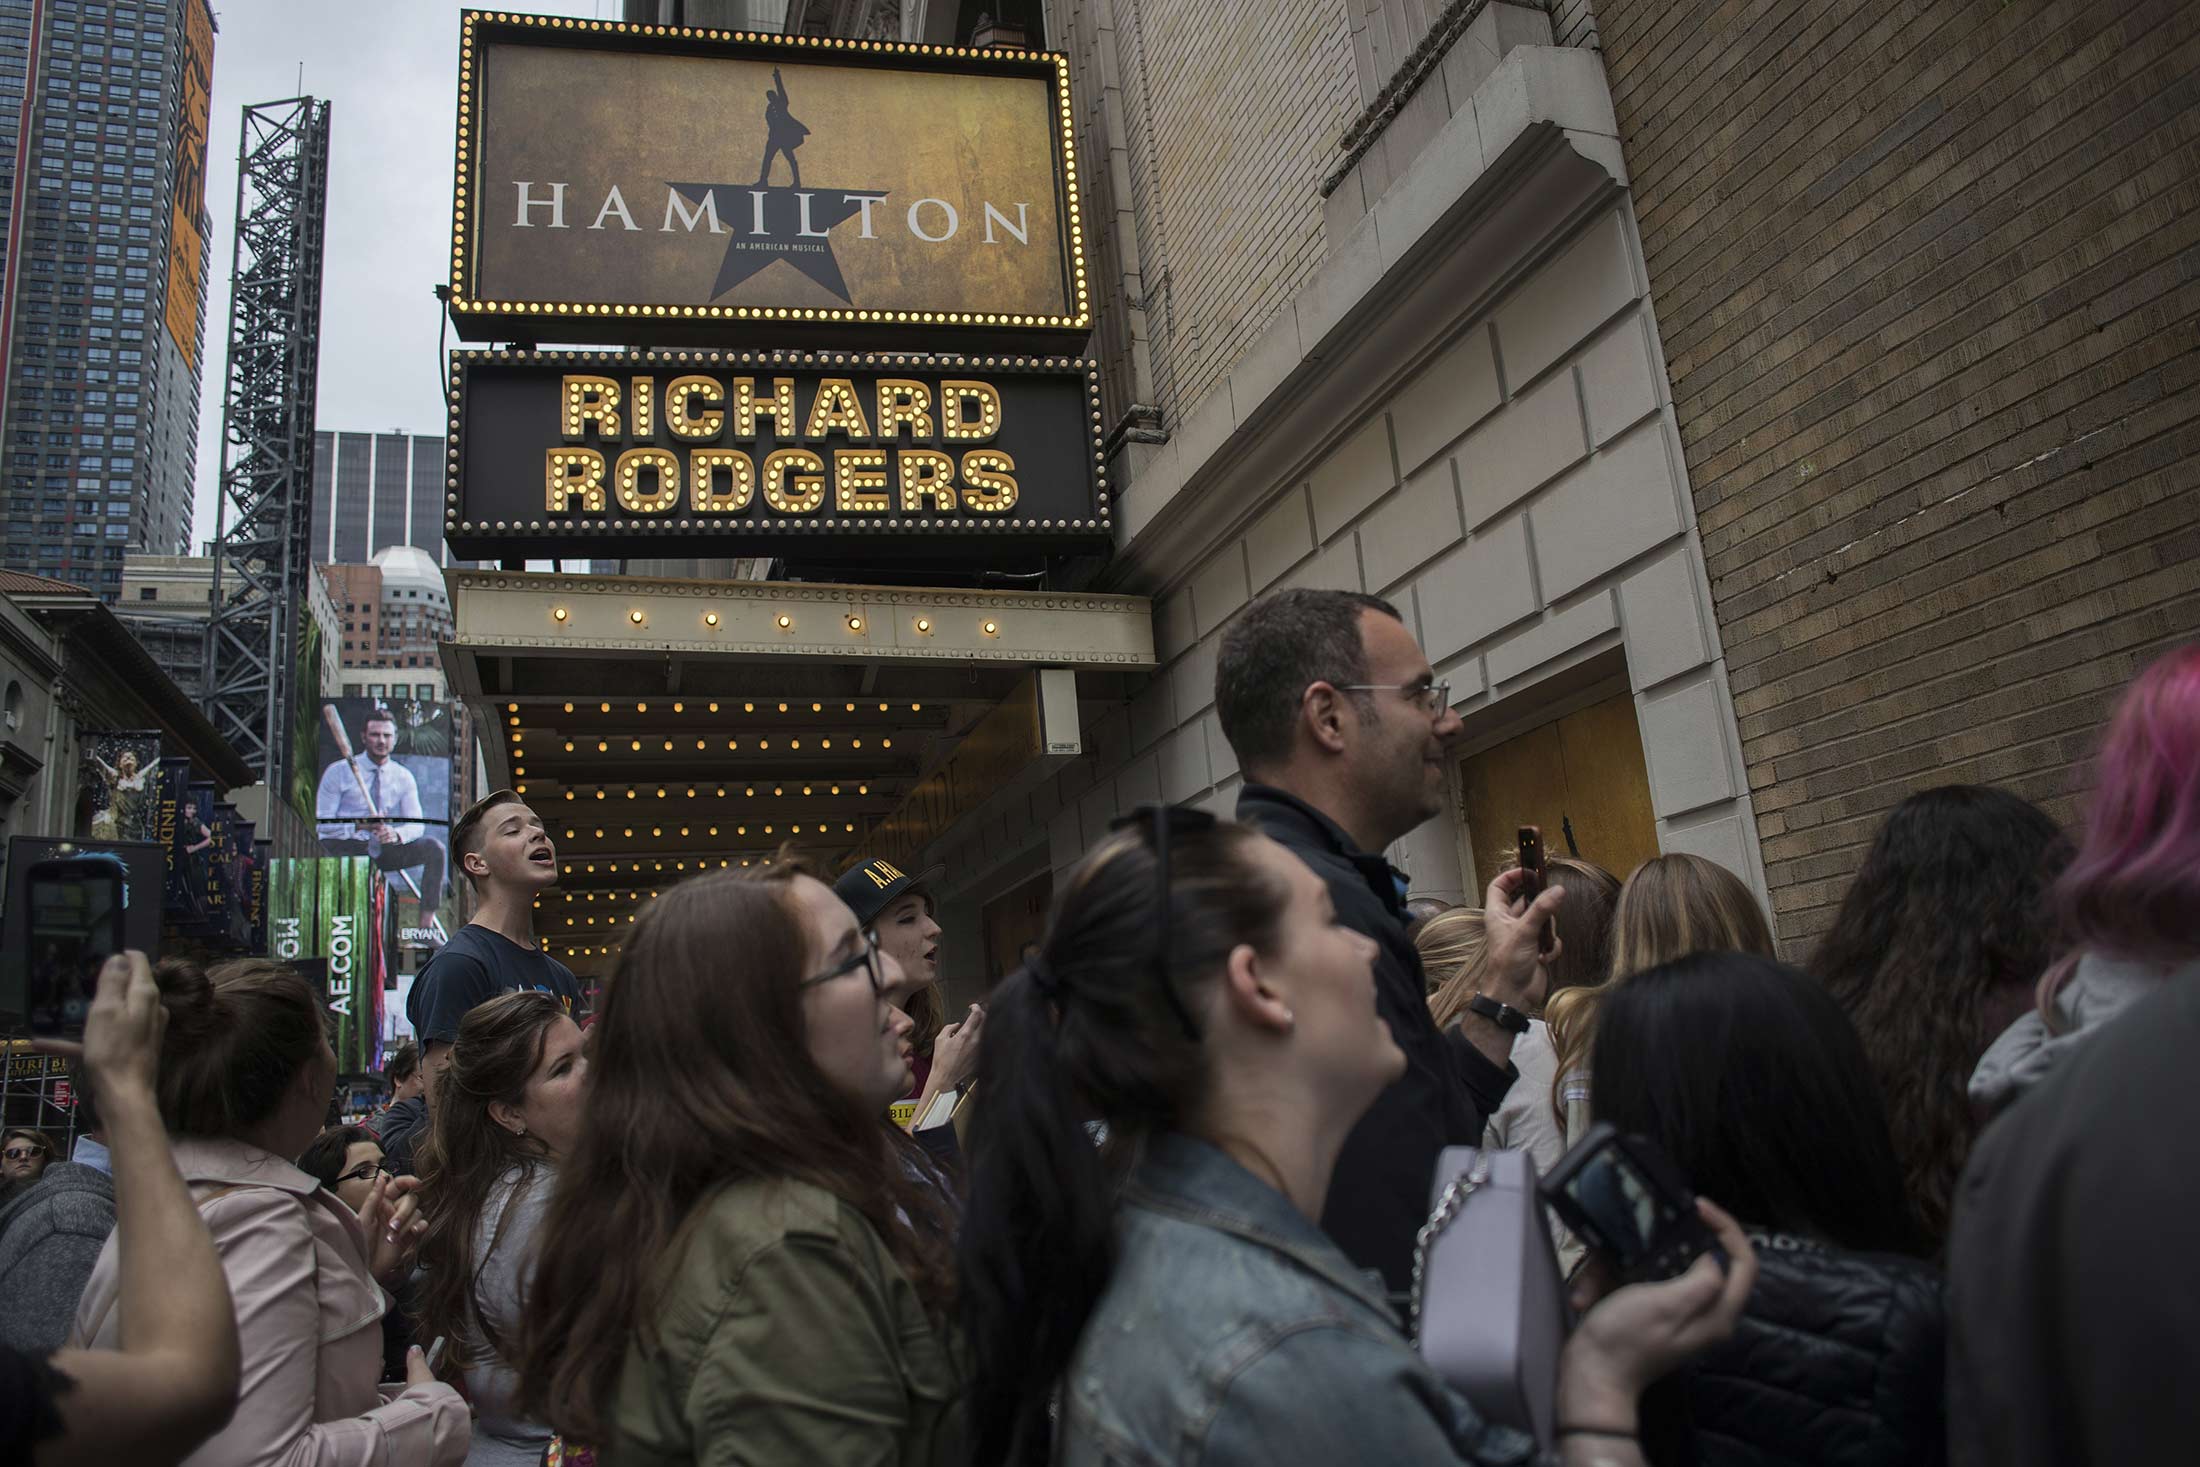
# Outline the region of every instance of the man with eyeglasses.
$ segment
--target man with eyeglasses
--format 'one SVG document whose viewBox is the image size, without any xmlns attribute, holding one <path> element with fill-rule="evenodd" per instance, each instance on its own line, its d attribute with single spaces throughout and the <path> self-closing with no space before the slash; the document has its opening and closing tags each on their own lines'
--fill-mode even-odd
<svg viewBox="0 0 2200 1467">
<path fill-rule="evenodd" d="M 1351 1132 L 1332 1178 L 1321 1225 L 1356 1264 L 1380 1272 L 1394 1295 L 1410 1290 L 1414 1237 L 1427 1217 L 1435 1165 L 1444 1146 L 1481 1144 L 1485 1124 L 1518 1074 L 1508 1061 L 1512 1042 L 1543 995 L 1536 939 L 1560 897 L 1555 887 L 1530 903 L 1516 898 L 1519 872 L 1499 876 L 1486 895 L 1487 971 L 1478 1008 L 1463 1019 L 1455 1043 L 1436 1028 L 1426 1006 L 1423 966 L 1407 934 L 1406 883 L 1382 852 L 1443 809 L 1447 796 L 1447 762 L 1464 726 L 1415 638 L 1391 603 L 1358 593 L 1305 589 L 1271 593 L 1240 612 L 1223 638 L 1216 673 L 1216 712 L 1244 776 L 1236 814 L 1299 855 L 1327 884 L 1341 923 L 1379 942 L 1375 973 L 1378 1007 L 1408 1059 L 1408 1068 Z"/>
<path fill-rule="evenodd" d="M 42 1357 L 60 1347 L 68 1334 L 79 1300 L 116 1218 L 115 1191 L 99 1119 L 93 1109 L 86 1075 L 80 1063 L 70 1074 L 78 1099 L 76 1122 L 83 1132 L 70 1159 L 59 1159 L 42 1131 L 10 1129 L 3 1144 L 14 1188 L 0 1205 L 0 1344 Z M 13 1180 L 18 1148 L 36 1147 L 44 1160 L 43 1170 L 28 1181 Z"/>
</svg>

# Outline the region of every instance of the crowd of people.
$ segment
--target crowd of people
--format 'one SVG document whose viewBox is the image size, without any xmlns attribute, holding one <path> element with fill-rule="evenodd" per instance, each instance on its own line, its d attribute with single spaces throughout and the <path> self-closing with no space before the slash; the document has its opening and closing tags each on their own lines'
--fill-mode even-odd
<svg viewBox="0 0 2200 1467">
<path fill-rule="evenodd" d="M 9 1131 L 0 1199 L 0 1455 L 11 1461 L 230 1464 L 1075 1464 L 1563 1463 L 1584 1467 L 2188 1461 L 2200 1429 L 2190 1254 L 2174 1241 L 2200 1190 L 2190 1142 L 2200 1007 L 2200 645 L 2160 656 L 2124 692 L 2100 739 L 2076 830 L 2005 790 L 1947 785 L 1903 800 L 1873 838 L 1831 923 L 1780 961 L 1767 911 L 1740 875 L 1679 851 L 1619 873 L 1575 857 L 1494 874 L 1476 907 L 1410 907 L 1385 851 L 1442 807 L 1459 717 L 1397 610 L 1366 595 L 1286 590 L 1245 608 L 1222 641 L 1216 710 L 1245 777 L 1233 820 L 1184 806 L 1132 811 L 1061 880 L 1045 937 L 952 1025 L 939 998 L 941 939 L 927 880 L 872 861 L 831 879 L 796 856 L 676 884 L 641 910 L 593 1013 L 530 925 L 557 863 L 543 822 L 510 791 L 467 810 L 450 843 L 479 910 L 416 982 L 390 1106 L 363 1126 L 325 1127 L 336 1069 L 311 989 L 278 963 L 111 960 L 77 1060 L 84 1134 L 66 1159 L 37 1131 Z M 1548 1425 L 1477 1409 L 1416 1350 L 1408 1315 L 1445 1148 L 1517 1148 L 1545 1175 L 1606 1127 L 1659 1152 L 1693 1191 L 1709 1249 L 1632 1282 L 1588 1238 L 1555 1236 L 1570 1301 Z"/>
</svg>

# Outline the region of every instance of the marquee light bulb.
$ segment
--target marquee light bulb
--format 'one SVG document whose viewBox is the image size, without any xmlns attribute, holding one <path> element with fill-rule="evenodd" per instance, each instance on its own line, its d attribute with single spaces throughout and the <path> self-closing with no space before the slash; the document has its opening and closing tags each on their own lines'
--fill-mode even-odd
<svg viewBox="0 0 2200 1467">
<path fill-rule="evenodd" d="M 916 631 L 920 634 L 929 634 L 932 629 L 932 623 L 930 619 L 925 617 L 918 617 L 915 624 Z"/>
<path fill-rule="evenodd" d="M 989 637 L 996 636 L 999 630 L 998 623 L 994 621 L 988 620 L 983 623 L 982 628 L 983 634 Z"/>
<path fill-rule="evenodd" d="M 629 611 L 629 616 L 630 622 L 639 625 L 643 623 L 645 619 L 645 614 L 641 609 L 637 608 Z"/>
<path fill-rule="evenodd" d="M 861 616 L 851 615 L 847 619 L 847 624 L 851 632 L 860 633 L 864 627 L 864 621 Z"/>
<path fill-rule="evenodd" d="M 552 612 L 553 619 L 557 622 L 562 623 L 568 620 L 569 612 L 567 608 L 560 606 L 554 608 Z M 566 711 L 572 711 L 569 703 L 566 707 Z"/>
<path fill-rule="evenodd" d="M 720 618 L 718 613 L 714 611 L 707 611 L 703 619 L 707 627 L 715 627 L 719 624 Z M 717 705 L 713 704 L 711 709 L 715 711 Z"/>
<path fill-rule="evenodd" d="M 781 614 L 776 619 L 776 624 L 780 630 L 785 630 L 790 629 L 792 625 L 792 616 L 785 614 Z"/>
</svg>

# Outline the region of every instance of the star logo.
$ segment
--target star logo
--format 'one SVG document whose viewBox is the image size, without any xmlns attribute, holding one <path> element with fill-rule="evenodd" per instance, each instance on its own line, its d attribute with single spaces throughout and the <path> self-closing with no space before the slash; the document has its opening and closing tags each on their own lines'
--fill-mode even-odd
<svg viewBox="0 0 2200 1467">
<path fill-rule="evenodd" d="M 830 230 L 850 220 L 867 214 L 869 206 L 887 197 L 886 190 L 808 190 L 792 187 L 672 181 L 669 187 L 698 208 L 709 201 L 717 218 L 729 224 L 731 237 L 709 297 L 713 302 L 772 263 L 784 260 L 843 301 L 853 303 L 830 239 Z"/>
</svg>

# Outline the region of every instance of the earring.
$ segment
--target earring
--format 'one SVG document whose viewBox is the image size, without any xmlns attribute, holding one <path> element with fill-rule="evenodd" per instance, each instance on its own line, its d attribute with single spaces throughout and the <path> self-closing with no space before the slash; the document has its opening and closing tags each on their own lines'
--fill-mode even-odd
<svg viewBox="0 0 2200 1467">
<path fill-rule="evenodd" d="M 1287 1008 L 1282 1016 L 1287 1030 L 1295 1027 L 1295 1013 Z"/>
</svg>

